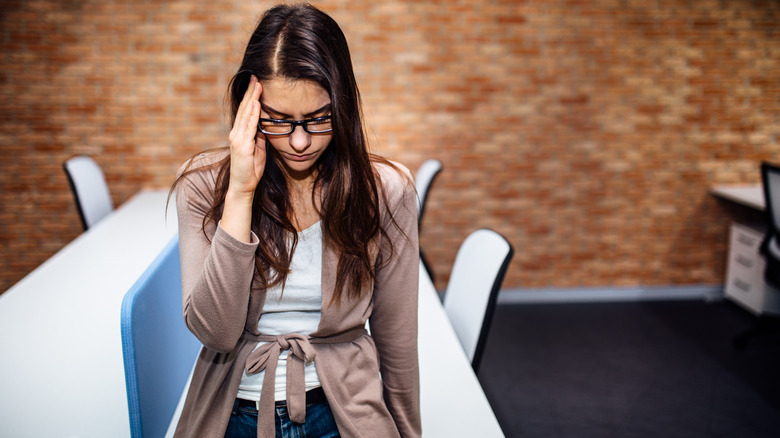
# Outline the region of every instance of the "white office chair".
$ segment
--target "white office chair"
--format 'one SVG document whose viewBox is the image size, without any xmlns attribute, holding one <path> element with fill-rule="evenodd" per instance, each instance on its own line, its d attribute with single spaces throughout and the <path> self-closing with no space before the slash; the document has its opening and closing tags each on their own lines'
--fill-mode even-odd
<svg viewBox="0 0 780 438">
<path fill-rule="evenodd" d="M 174 237 L 126 294 L 122 302 L 121 315 L 121 332 L 131 436 L 135 438 L 142 437 L 161 437 L 165 436 L 202 345 L 185 325 L 182 311 L 181 278 L 178 238 Z"/>
<path fill-rule="evenodd" d="M 113 210 L 113 205 L 104 175 L 100 167 L 91 157 L 82 155 L 73 157 L 65 161 L 63 166 L 73 192 L 79 214 L 85 231 L 107 215 Z"/>
<path fill-rule="evenodd" d="M 423 214 L 430 189 L 435 178 L 442 171 L 442 163 L 435 159 L 427 159 L 419 168 L 415 176 L 415 184 L 418 197 L 418 229 L 421 227 Z M 433 270 L 421 247 L 420 249 L 420 258 L 425 269 L 429 276 L 433 281 L 435 277 Z"/>
<path fill-rule="evenodd" d="M 421 223 L 426 203 L 429 190 L 436 177 L 442 169 L 442 164 L 439 160 L 433 159 L 427 159 L 419 168 L 415 176 L 415 184 L 418 196 L 418 222 Z"/>
<path fill-rule="evenodd" d="M 761 251 L 766 260 L 766 266 L 764 276 L 766 281 L 776 289 L 780 289 L 780 166 L 767 162 L 763 162 L 761 166 L 762 179 L 766 206 L 765 210 L 766 214 L 768 229 L 765 239 L 761 247 Z"/>
<path fill-rule="evenodd" d="M 489 229 L 480 229 L 469 235 L 459 248 L 444 297 L 444 308 L 469 359 L 476 374 L 478 370 L 491 323 L 499 290 L 513 254 L 513 247 L 503 236 Z"/>
</svg>

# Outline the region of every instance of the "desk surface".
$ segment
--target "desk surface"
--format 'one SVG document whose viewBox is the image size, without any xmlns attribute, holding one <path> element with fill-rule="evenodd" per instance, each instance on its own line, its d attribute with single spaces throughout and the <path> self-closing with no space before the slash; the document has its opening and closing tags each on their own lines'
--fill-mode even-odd
<svg viewBox="0 0 780 438">
<path fill-rule="evenodd" d="M 762 185 L 719 185 L 711 188 L 710 193 L 715 196 L 732 201 L 751 208 L 762 211 L 765 209 L 765 201 Z"/>
<path fill-rule="evenodd" d="M 419 335 L 418 342 L 421 382 L 421 405 L 423 436 L 447 438 L 454 437 L 500 437 L 504 436 L 492 410 L 451 325 L 434 287 L 425 269 L 421 266 L 420 273 L 419 312 Z"/>
<path fill-rule="evenodd" d="M 0 409 L 2 416 L 0 435 L 18 437 L 116 437 L 129 436 L 129 422 L 121 347 L 120 320 L 121 302 L 126 292 L 176 233 L 177 222 L 174 208 L 169 210 L 167 224 L 165 218 L 166 190 L 138 194 L 73 241 L 0 297 L 0 348 L 3 352 L 0 362 Z M 48 407 L 43 415 L 35 408 L 42 400 Z"/>
<path fill-rule="evenodd" d="M 121 345 L 120 320 L 121 302 L 126 292 L 176 233 L 175 207 L 172 203 L 165 221 L 165 190 L 139 194 L 68 245 L 0 297 L 0 348 L 3 352 L 0 362 L 0 413 L 0 436 L 27 437 L 128 437 L 130 433 Z M 426 437 L 478 436 L 483 437 L 504 437 L 497 420 L 444 312 L 430 278 L 421 269 L 420 294 L 420 327 L 419 336 L 423 430 Z M 43 415 L 34 408 L 42 399 L 50 406 Z"/>
</svg>

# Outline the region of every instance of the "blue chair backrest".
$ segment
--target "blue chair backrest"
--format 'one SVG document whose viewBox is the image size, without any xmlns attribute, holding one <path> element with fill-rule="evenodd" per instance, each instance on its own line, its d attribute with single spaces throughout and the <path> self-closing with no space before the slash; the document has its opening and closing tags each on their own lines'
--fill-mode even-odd
<svg viewBox="0 0 780 438">
<path fill-rule="evenodd" d="M 121 312 L 121 332 L 131 432 L 132 437 L 164 437 L 200 348 L 201 344 L 185 325 L 182 312 L 181 277 L 178 243 L 176 236 L 168 243 L 163 251 L 146 270 L 124 297 Z"/>
</svg>

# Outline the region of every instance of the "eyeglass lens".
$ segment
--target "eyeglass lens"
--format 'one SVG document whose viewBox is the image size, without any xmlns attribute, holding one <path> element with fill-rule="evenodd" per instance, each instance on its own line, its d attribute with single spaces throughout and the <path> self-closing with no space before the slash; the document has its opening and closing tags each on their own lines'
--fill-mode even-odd
<svg viewBox="0 0 780 438">
<path fill-rule="evenodd" d="M 298 121 L 291 121 L 264 119 L 260 119 L 260 126 L 262 131 L 269 134 L 288 134 L 292 133 L 296 125 L 303 125 L 305 131 L 312 133 L 320 133 L 332 131 L 332 124 L 330 116 L 320 118 Z"/>
</svg>

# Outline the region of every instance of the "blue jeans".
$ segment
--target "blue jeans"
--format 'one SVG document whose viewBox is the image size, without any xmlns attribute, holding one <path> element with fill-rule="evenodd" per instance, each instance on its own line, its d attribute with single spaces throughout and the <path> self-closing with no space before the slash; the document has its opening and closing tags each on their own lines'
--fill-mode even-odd
<svg viewBox="0 0 780 438">
<path fill-rule="evenodd" d="M 340 437 L 333 415 L 327 402 L 306 404 L 306 421 L 302 424 L 294 423 L 290 420 L 286 406 L 276 406 L 275 411 L 276 438 L 336 438 Z M 257 431 L 258 412 L 255 407 L 239 406 L 237 400 L 234 405 L 226 432 L 225 438 L 257 438 Z"/>
</svg>

